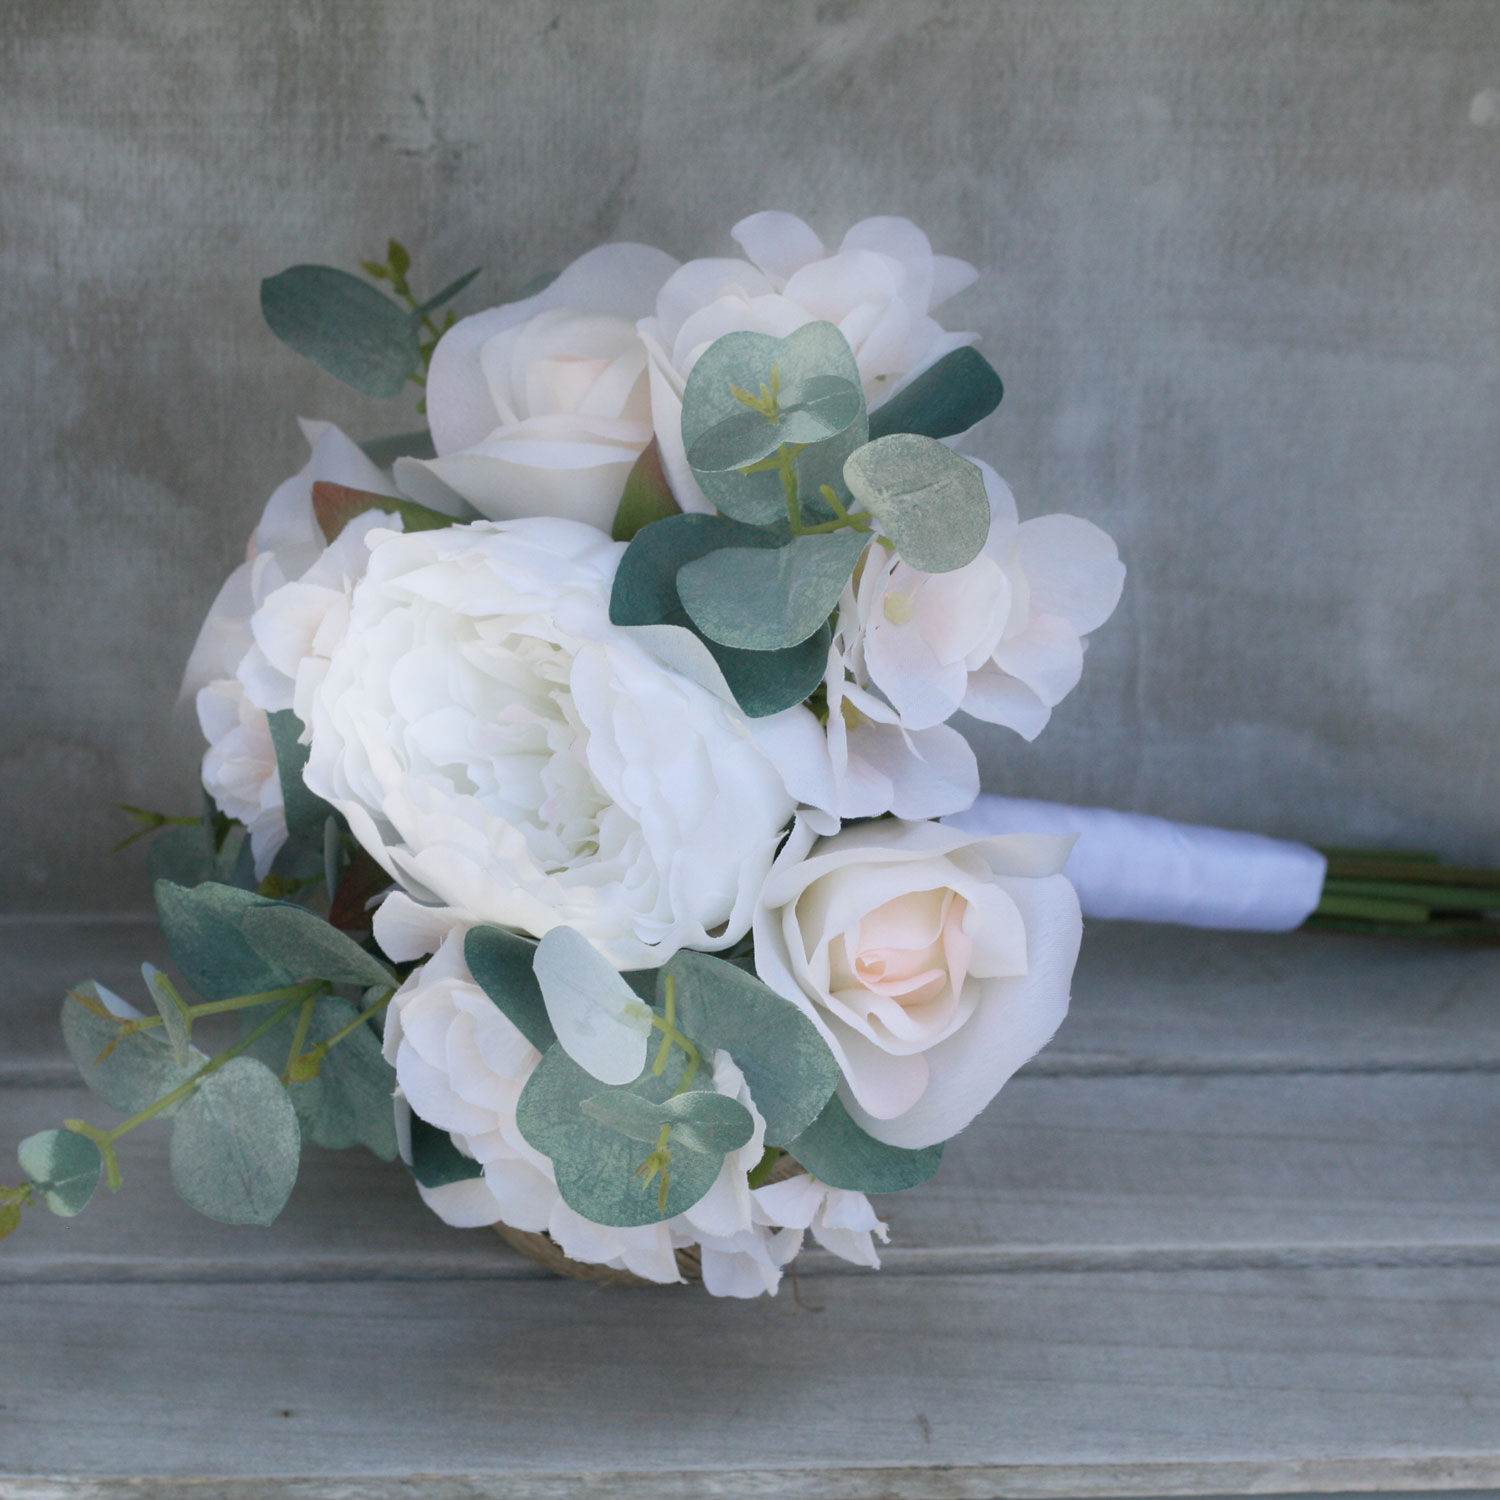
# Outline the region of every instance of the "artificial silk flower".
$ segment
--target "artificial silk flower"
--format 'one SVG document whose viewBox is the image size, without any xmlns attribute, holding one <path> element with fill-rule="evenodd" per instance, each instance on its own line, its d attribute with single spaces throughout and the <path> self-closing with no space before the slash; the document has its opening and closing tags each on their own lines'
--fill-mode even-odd
<svg viewBox="0 0 1500 1500">
<path fill-rule="evenodd" d="M 540 937 L 558 925 L 573 927 L 619 969 L 657 966 L 683 946 L 712 950 L 731 945 L 747 932 L 759 887 L 796 802 L 733 702 L 662 662 L 635 633 L 609 623 L 609 596 L 622 546 L 578 522 L 536 518 L 399 535 L 375 533 L 367 571 L 351 594 L 345 634 L 325 660 L 304 661 L 294 707 L 311 735 L 305 783 L 346 817 L 355 837 L 407 891 L 464 921 L 496 923 Z"/>
<path fill-rule="evenodd" d="M 713 1061 L 714 1087 L 750 1110 L 755 1130 L 743 1148 L 730 1154 L 709 1192 L 686 1212 L 653 1225 L 624 1228 L 593 1223 L 572 1210 L 560 1197 L 550 1160 L 530 1146 L 516 1126 L 516 1104 L 541 1056 L 474 981 L 463 959 L 463 930 L 453 930 L 427 962 L 408 978 L 390 1004 L 383 1043 L 386 1059 L 394 1066 L 403 1103 L 426 1122 L 450 1133 L 459 1150 L 483 1168 L 480 1176 L 418 1191 L 433 1210 L 457 1228 L 502 1223 L 529 1232 L 547 1232 L 570 1258 L 614 1267 L 663 1284 L 682 1280 L 674 1253 L 678 1248 L 699 1247 L 706 1287 L 715 1295 L 747 1297 L 776 1292 L 783 1268 L 800 1250 L 806 1228 L 835 1253 L 861 1264 L 876 1264 L 872 1235 L 885 1233 L 864 1195 L 834 1192 L 804 1176 L 752 1190 L 747 1179 L 764 1152 L 764 1126 L 741 1072 L 723 1051 Z"/>
<path fill-rule="evenodd" d="M 852 696 L 862 684 L 874 688 L 895 711 L 896 721 L 911 732 L 930 730 L 960 709 L 981 720 L 1006 725 L 1030 741 L 1045 727 L 1052 709 L 1080 680 L 1087 635 L 1108 620 L 1122 593 L 1125 571 L 1112 538 L 1091 522 L 1069 515 L 1048 515 L 1021 522 L 1012 492 L 990 465 L 976 459 L 991 505 L 991 527 L 983 550 L 970 564 L 948 573 L 930 574 L 914 569 L 893 553 L 871 548 L 839 607 L 834 676 L 853 685 L 844 690 Z"/>
<path fill-rule="evenodd" d="M 650 246 L 622 243 L 602 246 L 580 257 L 538 294 L 464 318 L 442 337 L 433 353 L 424 395 L 436 459 L 399 459 L 395 473 L 406 492 L 421 501 L 450 511 L 456 495 L 489 519 L 557 515 L 609 530 L 629 471 L 653 434 L 646 350 L 635 328 L 678 263 Z"/>
<path fill-rule="evenodd" d="M 315 574 L 328 546 L 312 508 L 313 483 L 324 481 L 385 495 L 395 495 L 390 481 L 339 428 L 327 423 L 303 421 L 300 426 L 312 452 L 306 465 L 272 492 L 248 544 L 247 556 L 221 587 L 202 626 L 184 674 L 182 693 L 194 697 L 199 723 L 208 745 L 202 764 L 203 785 L 223 813 L 247 825 L 258 879 L 264 877 L 287 837 L 282 792 L 266 710 L 290 706 L 290 692 L 276 693 L 275 674 L 257 644 L 256 629 L 268 600 L 288 585 Z M 339 556 L 350 557 L 358 535 L 381 517 L 362 517 Z M 295 671 L 295 657 L 281 660 Z"/>
<path fill-rule="evenodd" d="M 765 883 L 754 926 L 756 969 L 763 981 L 804 1011 L 821 1029 L 844 1072 L 840 1095 L 856 1122 L 877 1139 L 901 1147 L 925 1147 L 957 1134 L 987 1105 L 1007 1079 L 1049 1040 L 1067 1013 L 1071 978 L 1082 932 L 1077 896 L 1061 873 L 1072 840 L 1024 835 L 983 838 L 930 822 L 878 820 L 816 839 L 799 823 Z"/>
<path fill-rule="evenodd" d="M 727 333 L 749 329 L 782 338 L 808 323 L 826 321 L 837 326 L 852 348 L 871 409 L 879 406 L 942 356 L 976 341 L 976 334 L 945 330 L 930 313 L 976 279 L 977 270 L 961 260 L 935 254 L 925 233 L 906 218 L 871 217 L 852 226 L 833 255 L 804 221 L 786 212 L 760 212 L 738 222 L 730 232 L 746 258 L 704 258 L 686 262 L 663 283 L 650 313 L 637 324 L 649 353 L 651 412 L 664 470 L 683 510 L 713 512 L 688 466 L 681 433 L 683 392 L 687 378 L 704 349 Z"/>
</svg>

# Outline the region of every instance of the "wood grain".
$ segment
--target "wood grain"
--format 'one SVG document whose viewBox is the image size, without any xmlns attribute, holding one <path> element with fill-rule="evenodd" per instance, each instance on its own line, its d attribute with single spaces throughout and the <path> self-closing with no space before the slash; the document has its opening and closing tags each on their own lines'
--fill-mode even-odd
<svg viewBox="0 0 1500 1500">
<path fill-rule="evenodd" d="M 0 1252 L 0 1498 L 174 1496 L 539 1500 L 556 1496 L 904 1500 L 1470 1489 L 1500 1485 L 1500 986 L 1491 956 L 1408 951 L 1321 938 L 1254 939 L 1098 925 L 1092 930 L 1068 1028 L 951 1150 L 935 1182 L 882 1203 L 894 1229 L 883 1272 L 872 1275 L 810 1250 L 780 1298 L 747 1305 L 712 1301 L 696 1290 L 606 1291 L 552 1280 L 483 1231 L 450 1231 L 421 1207 L 403 1170 L 357 1153 L 310 1153 L 288 1212 L 271 1231 L 227 1229 L 195 1217 L 170 1194 L 163 1130 L 144 1129 L 127 1144 L 125 1188 L 71 1222 L 36 1215 Z M 0 1065 L 0 1139 L 11 1140 L 75 1110 L 109 1117 L 67 1078 L 54 1033 L 58 977 L 94 971 L 125 983 L 153 935 L 142 923 L 0 929 L 30 998 L 9 1021 L 22 1046 Z"/>
</svg>

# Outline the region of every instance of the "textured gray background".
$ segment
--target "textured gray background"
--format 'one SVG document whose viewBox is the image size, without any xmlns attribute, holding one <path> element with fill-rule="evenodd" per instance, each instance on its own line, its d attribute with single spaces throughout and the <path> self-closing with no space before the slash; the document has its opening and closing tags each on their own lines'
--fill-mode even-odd
<svg viewBox="0 0 1500 1500">
<path fill-rule="evenodd" d="M 1067 508 L 1114 532 L 1132 568 L 1125 606 L 1096 639 L 1085 681 L 1036 745 L 984 731 L 987 784 L 1331 840 L 1428 844 L 1454 855 L 1499 855 L 1500 603 L 1500 4 L 1329 0 L 1144 0 L 1140 3 L 736 0 L 327 0 L 0 0 L 0 487 L 0 603 L 5 625 L 0 707 L 0 901 L 15 910 L 146 905 L 140 860 L 104 853 L 121 830 L 112 800 L 193 807 L 194 729 L 172 713 L 178 671 L 199 619 L 271 487 L 301 462 L 295 414 L 330 416 L 361 437 L 412 426 L 410 402 L 361 402 L 277 345 L 258 321 L 258 279 L 300 259 L 350 264 L 398 233 L 415 251 L 424 285 L 482 262 L 466 311 L 610 237 L 645 239 L 681 256 L 726 252 L 728 224 L 761 206 L 800 210 L 831 240 L 866 213 L 904 212 L 988 273 L 944 318 L 980 330 L 1009 390 L 978 446 L 1013 483 L 1025 513 Z"/>
</svg>

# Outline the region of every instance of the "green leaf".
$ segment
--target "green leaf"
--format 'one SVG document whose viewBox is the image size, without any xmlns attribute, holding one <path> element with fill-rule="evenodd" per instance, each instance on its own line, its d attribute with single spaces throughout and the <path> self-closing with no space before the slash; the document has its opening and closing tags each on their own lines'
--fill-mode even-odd
<svg viewBox="0 0 1500 1500">
<path fill-rule="evenodd" d="M 395 984 L 395 976 L 386 966 L 333 926 L 304 908 L 217 883 L 207 883 L 190 890 L 161 881 L 156 886 L 157 907 L 163 930 L 174 959 L 195 989 L 207 999 L 216 1000 L 283 988 L 310 978 L 362 986 Z"/>
<path fill-rule="evenodd" d="M 153 838 L 146 857 L 147 872 L 152 881 L 167 879 L 177 884 L 190 887 L 214 878 L 215 856 L 202 824 L 167 828 Z"/>
<path fill-rule="evenodd" d="M 912 433 L 939 440 L 965 432 L 997 408 L 1004 394 L 1001 379 L 989 362 L 972 347 L 959 348 L 942 357 L 896 395 L 869 414 L 869 437 L 873 440 L 896 433 Z"/>
<path fill-rule="evenodd" d="M 466 963 L 475 982 L 538 1051 L 545 1053 L 557 1040 L 533 966 L 537 947 L 534 941 L 499 927 L 485 925 L 472 927 L 465 936 L 464 949 Z"/>
<path fill-rule="evenodd" d="M 715 342 L 698 358 L 684 388 L 682 435 L 690 466 L 705 494 L 728 516 L 755 525 L 769 525 L 787 517 L 787 504 L 782 479 L 773 468 L 746 475 L 739 471 L 776 453 L 783 444 L 808 444 L 795 460 L 804 519 L 821 519 L 830 514 L 818 497 L 824 483 L 839 491 L 844 458 L 867 440 L 868 428 L 860 374 L 851 348 L 833 323 L 808 323 L 784 339 L 749 331 L 731 332 Z M 748 394 L 776 388 L 778 412 L 774 419 L 748 407 L 737 391 Z"/>
<path fill-rule="evenodd" d="M 299 980 L 316 979 L 365 987 L 393 988 L 398 982 L 393 970 L 346 935 L 309 910 L 293 903 L 256 897 L 242 903 L 240 926 L 250 944 L 267 960 Z"/>
<path fill-rule="evenodd" d="M 476 267 L 457 278 L 415 309 L 414 317 L 424 317 L 456 298 L 481 272 L 482 267 Z"/>
<path fill-rule="evenodd" d="M 385 1061 L 377 1034 L 367 1024 L 357 1028 L 326 1053 L 315 1076 L 289 1084 L 288 1091 L 306 1144 L 334 1150 L 363 1146 L 385 1161 L 393 1160 L 398 1152 L 393 1100 L 396 1083 L 395 1070 Z M 344 999 L 328 996 L 318 1000 L 303 1045 L 310 1049 L 326 1041 L 356 1019 L 359 1009 Z M 248 1052 L 278 1073 L 285 1065 L 296 1030 L 295 1014 L 255 1042 Z M 259 1016 L 246 1012 L 241 1025 L 247 1030 L 258 1024 Z"/>
<path fill-rule="evenodd" d="M 19 1227 L 21 1220 L 21 1205 L 17 1203 L 8 1203 L 0 1207 L 0 1240 L 4 1240 Z"/>
<path fill-rule="evenodd" d="M 802 702 L 815 688 L 827 670 L 830 633 L 822 629 L 797 646 L 774 652 L 740 650 L 707 640 L 690 619 L 677 592 L 677 575 L 684 566 L 723 547 L 774 548 L 786 539 L 784 533 L 750 526 L 720 516 L 693 513 L 665 518 L 638 533 L 622 558 L 614 582 L 610 607 L 612 623 L 623 626 L 669 624 L 691 629 L 709 647 L 741 709 L 750 717 L 765 717 Z"/>
<path fill-rule="evenodd" d="M 404 277 L 409 271 L 411 267 L 411 261 L 410 254 L 402 244 L 394 238 L 389 238 L 387 263 L 393 274 L 398 278 Z"/>
<path fill-rule="evenodd" d="M 186 1064 L 177 1062 L 159 1029 L 123 1035 L 123 1024 L 130 1019 L 144 1019 L 140 1012 L 93 980 L 75 985 L 62 1004 L 61 1027 L 65 1044 L 86 1085 L 99 1099 L 124 1114 L 133 1114 L 187 1081 L 210 1058 L 195 1048 L 189 1048 Z"/>
<path fill-rule="evenodd" d="M 475 517 L 461 518 L 406 500 L 323 481 L 315 481 L 312 487 L 312 501 L 315 518 L 326 539 L 331 543 L 355 517 L 371 510 L 399 515 L 406 533 L 449 528 Z"/>
<path fill-rule="evenodd" d="M 398 458 L 409 457 L 429 461 L 437 456 L 429 431 L 424 429 L 379 437 L 360 443 L 359 447 L 376 466 L 383 469 L 390 469 Z"/>
<path fill-rule="evenodd" d="M 75 1216 L 87 1205 L 99 1185 L 103 1168 L 102 1155 L 93 1141 L 71 1130 L 52 1129 L 28 1137 L 19 1143 L 18 1152 L 21 1167 L 31 1181 L 34 1195 L 53 1213 L 65 1217 Z"/>
<path fill-rule="evenodd" d="M 168 976 L 148 962 L 142 965 L 143 977 L 163 1023 L 163 1028 L 175 1062 L 184 1069 L 191 1063 L 194 1050 L 191 1045 L 192 1018 L 183 999 Z"/>
<path fill-rule="evenodd" d="M 711 1188 L 722 1165 L 722 1155 L 691 1149 L 673 1150 L 665 1205 L 659 1198 L 658 1185 L 639 1173 L 647 1155 L 641 1142 L 584 1112 L 583 1101 L 599 1099 L 599 1082 L 570 1059 L 559 1044 L 548 1050 L 526 1084 L 517 1106 L 517 1123 L 525 1140 L 553 1161 L 559 1192 L 571 1208 L 597 1223 L 625 1227 L 655 1223 L 687 1210 Z M 658 1106 L 671 1097 L 685 1065 L 683 1054 L 675 1048 L 661 1077 L 649 1070 L 624 1090 Z"/>
<path fill-rule="evenodd" d="M 671 1126 L 670 1144 L 674 1152 L 680 1147 L 721 1158 L 747 1144 L 754 1132 L 754 1121 L 748 1110 L 737 1101 L 716 1092 L 698 1089 L 657 1103 L 622 1089 L 611 1089 L 581 1100 L 584 1115 L 633 1140 L 655 1145 L 664 1127 Z"/>
<path fill-rule="evenodd" d="M 708 1058 L 719 1049 L 728 1052 L 745 1077 L 757 1109 L 765 1119 L 767 1145 L 784 1145 L 807 1129 L 826 1106 L 841 1076 L 837 1061 L 815 1025 L 802 1011 L 739 966 L 704 953 L 682 949 L 658 972 L 657 993 L 664 1000 L 666 976 L 673 976 L 678 1026 Z"/>
<path fill-rule="evenodd" d="M 288 835 L 294 839 L 321 837 L 323 825 L 333 811 L 329 804 L 307 787 L 303 778 L 303 772 L 309 758 L 310 746 L 301 741 L 304 726 L 294 711 L 287 709 L 268 714 L 268 724 L 277 762 L 278 776 L 283 798 Z"/>
<path fill-rule="evenodd" d="M 227 829 L 215 855 L 213 880 L 245 890 L 253 890 L 258 883 L 254 868 L 253 848 L 245 825 L 234 822 Z"/>
<path fill-rule="evenodd" d="M 176 1191 L 193 1209 L 223 1223 L 269 1225 L 277 1218 L 295 1184 L 302 1143 L 295 1110 L 274 1071 L 249 1056 L 238 1056 L 202 1081 L 195 1093 L 186 1100 L 174 1119 L 170 1145 L 171 1174 Z"/>
<path fill-rule="evenodd" d="M 742 711 L 750 718 L 766 717 L 803 702 L 817 688 L 827 671 L 832 630 L 826 625 L 798 645 L 778 651 L 745 651 L 706 641 Z"/>
<path fill-rule="evenodd" d="M 412 1160 L 411 1171 L 418 1182 L 424 1187 L 435 1188 L 483 1176 L 483 1166 L 459 1150 L 448 1133 L 412 1114 L 410 1118 Z"/>
<path fill-rule="evenodd" d="M 797 1138 L 786 1143 L 789 1153 L 812 1174 L 832 1187 L 870 1193 L 887 1193 L 914 1187 L 934 1176 L 939 1168 L 943 1151 L 943 1143 L 917 1150 L 899 1148 L 876 1141 L 855 1123 L 837 1095 L 831 1098 L 817 1120 Z"/>
<path fill-rule="evenodd" d="M 786 545 L 775 549 L 726 547 L 685 565 L 677 575 L 678 594 L 691 620 L 710 642 L 745 650 L 770 651 L 797 646 L 826 624 L 870 538 L 868 533 L 849 529 L 818 535 L 793 537 Z"/>
<path fill-rule="evenodd" d="M 286 344 L 361 393 L 373 397 L 395 396 L 421 365 L 418 324 L 402 307 L 352 274 L 326 265 L 298 265 L 261 282 L 261 309 L 271 331 Z"/>
<path fill-rule="evenodd" d="M 652 1028 L 650 1011 L 622 976 L 579 932 L 561 925 L 544 934 L 535 952 L 533 968 L 554 1033 L 571 1058 L 602 1083 L 617 1085 L 632 1082 L 644 1068 Z"/>
<path fill-rule="evenodd" d="M 634 464 L 626 481 L 624 492 L 613 522 L 612 535 L 614 540 L 629 542 L 643 529 L 654 522 L 682 512 L 672 493 L 661 463 L 659 444 L 654 437 Z"/>
<path fill-rule="evenodd" d="M 983 547 L 989 531 L 990 509 L 981 473 L 975 465 L 935 440 L 910 434 L 894 434 L 869 443 L 850 456 L 844 467 L 844 478 L 850 492 L 878 522 L 908 565 L 923 572 L 938 573 L 958 569 L 974 559 Z"/>
</svg>

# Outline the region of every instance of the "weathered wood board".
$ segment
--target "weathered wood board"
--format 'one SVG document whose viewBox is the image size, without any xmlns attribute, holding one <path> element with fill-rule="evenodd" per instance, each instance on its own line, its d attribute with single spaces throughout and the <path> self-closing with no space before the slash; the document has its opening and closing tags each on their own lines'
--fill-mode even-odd
<svg viewBox="0 0 1500 1500">
<path fill-rule="evenodd" d="M 35 1218 L 0 1253 L 0 1496 L 432 1497 L 804 1497 L 843 1500 L 1476 1489 L 1500 1484 L 1500 960 L 1323 938 L 1244 938 L 1096 926 L 1085 949 L 1073 1015 L 1054 1047 L 1009 1086 L 928 1187 L 883 1201 L 894 1235 L 878 1275 L 808 1252 L 796 1290 L 752 1305 L 714 1302 L 695 1290 L 605 1291 L 552 1280 L 481 1231 L 450 1231 L 421 1209 L 402 1171 L 355 1152 L 312 1156 L 288 1212 L 272 1231 L 232 1230 L 196 1218 L 170 1195 L 162 1134 L 143 1130 L 125 1153 L 126 1188 L 73 1222 Z M 150 924 L 6 926 L 11 991 L 0 1004 L 0 1141 L 96 1106 L 68 1079 L 54 1021 L 60 986 L 90 972 L 127 990 L 138 958 L 160 952 Z"/>
</svg>

